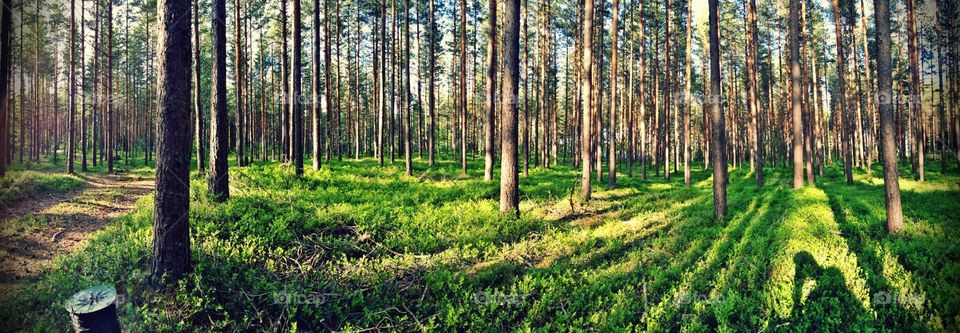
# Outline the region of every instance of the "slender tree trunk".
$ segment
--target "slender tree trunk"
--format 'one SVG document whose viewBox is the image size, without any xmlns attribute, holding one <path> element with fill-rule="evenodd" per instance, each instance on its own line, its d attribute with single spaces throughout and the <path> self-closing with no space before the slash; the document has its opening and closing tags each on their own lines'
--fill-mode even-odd
<svg viewBox="0 0 960 333">
<path fill-rule="evenodd" d="M 485 125 L 485 159 L 484 180 L 490 182 L 493 178 L 493 171 L 495 155 L 495 136 L 496 92 L 497 87 L 496 83 L 497 65 L 496 53 L 497 53 L 496 33 L 497 23 L 497 0 L 488 0 L 487 44 L 486 69 L 486 95 L 484 107 L 486 112 Z M 503 201 L 510 198 L 505 198 L 501 200 L 501 210 L 508 209 L 513 207 L 511 203 Z M 506 102 L 503 106 L 505 111 L 509 106 Z M 502 148 L 508 148 L 505 140 Z M 504 131 L 508 130 L 505 126 Z M 514 109 L 517 106 L 513 104 Z M 507 205 L 505 209 L 503 205 Z"/>
<path fill-rule="evenodd" d="M 0 178 L 5 176 L 10 155 L 8 150 L 11 146 L 9 142 L 10 135 L 9 126 L 11 120 L 10 116 L 12 108 L 11 97 L 10 75 L 12 60 L 11 44 L 12 16 L 12 0 L 3 0 L 0 9 Z M 74 1 L 71 1 L 71 45 L 73 45 L 73 36 L 75 32 L 74 21 Z M 71 141 L 71 153 L 73 140 L 73 92 L 71 87 Z M 68 160 L 70 173 L 73 173 L 72 166 L 72 152 Z M 71 61 L 73 61 L 73 47 L 71 47 Z M 73 81 L 73 67 L 71 67 L 71 81 Z"/>
<path fill-rule="evenodd" d="M 762 131 L 759 126 L 762 125 L 759 98 L 758 69 L 758 52 L 757 9 L 757 5 L 755 0 L 749 0 L 747 11 L 747 59 L 748 93 L 747 105 L 750 115 L 750 139 L 752 144 L 752 148 L 750 153 L 751 159 L 754 163 L 751 165 L 755 173 L 758 188 L 762 188 L 764 183 L 763 164 L 763 148 Z"/>
<path fill-rule="evenodd" d="M 435 165 L 436 137 L 435 91 L 435 71 L 436 67 L 435 63 L 436 53 L 436 26 L 434 14 L 434 0 L 429 0 L 429 51 L 428 70 L 429 74 L 428 101 L 428 114 L 429 120 L 427 144 L 428 146 L 428 163 L 431 167 Z"/>
<path fill-rule="evenodd" d="M 105 122 L 106 128 L 104 139 L 105 151 L 104 155 L 107 159 L 107 172 L 112 173 L 115 154 L 114 149 L 115 138 L 114 137 L 114 126 L 113 111 L 114 107 L 113 88 L 113 1 L 107 1 L 107 47 L 106 52 L 107 62 L 107 66 L 105 70 L 106 82 L 105 90 L 106 113 L 106 118 Z M 185 15 L 188 19 L 190 15 L 188 11 Z M 189 37 L 189 31 L 185 35 Z M 189 38 L 185 42 L 189 43 Z M 189 82 L 188 76 L 186 81 Z"/>
<path fill-rule="evenodd" d="M 846 64 L 844 60 L 844 47 L 839 47 L 843 45 L 842 35 L 841 14 L 839 13 L 838 0 L 832 0 L 834 16 L 834 23 L 836 31 L 837 49 L 837 61 L 838 87 L 839 91 L 836 97 L 838 100 L 837 105 L 839 110 L 840 136 L 844 158 L 844 172 L 847 184 L 852 184 L 853 180 L 852 175 L 852 164 L 848 137 L 849 133 L 847 126 L 846 94 L 844 73 Z"/>
<path fill-rule="evenodd" d="M 244 66 L 245 62 L 243 52 L 244 49 L 242 39 L 243 18 L 241 16 L 241 0 L 235 0 L 234 5 L 235 30 L 234 35 L 234 44 L 235 48 L 234 61 L 235 79 L 234 83 L 235 91 L 236 121 L 236 160 L 238 166 L 245 166 L 245 161 L 244 154 L 245 146 L 244 109 L 246 108 L 244 96 Z"/>
<path fill-rule="evenodd" d="M 70 61 L 68 90 L 69 96 L 68 117 L 68 144 L 66 156 L 67 160 L 67 169 L 70 174 L 74 174 L 75 144 L 75 120 L 76 98 L 76 78 L 75 74 L 76 60 L 76 47 L 75 37 L 76 33 L 75 20 L 75 1 L 71 0 L 70 5 L 70 40 L 69 53 Z M 7 116 L 4 115 L 0 117 L 0 147 L 0 176 L 2 176 L 7 154 L 8 144 Z M 8 80 L 9 70 L 9 64 L 7 69 L 0 68 L 0 77 L 4 83 L 4 88 L 0 89 L 3 93 L 3 99 L 0 103 L 4 103 L 2 107 L 6 114 L 9 114 Z M 4 35 L 0 36 L 0 43 L 4 43 L 3 50 L 6 54 L 2 56 L 5 62 L 10 58 L 9 51 L 9 31 Z M 3 25 L 0 29 L 0 33 L 3 33 L 3 29 L 9 24 L 6 20 L 1 19 Z M 4 12 L 10 9 L 3 8 Z M 5 66 L 1 62 L 0 66 Z"/>
<path fill-rule="evenodd" d="M 581 183 L 581 192 L 585 200 L 589 201 L 591 194 L 592 150 L 592 110 L 591 103 L 593 90 L 593 38 L 594 30 L 593 26 L 594 20 L 594 0 L 584 0 L 584 13 L 582 26 L 583 50 L 581 54 L 582 58 L 581 95 L 582 108 L 581 159 L 582 166 Z"/>
<path fill-rule="evenodd" d="M 713 159 L 713 181 L 714 203 L 714 217 L 721 220 L 727 213 L 726 194 L 727 176 L 725 172 L 726 156 L 724 146 L 724 119 L 720 101 L 720 54 L 718 0 L 709 0 L 709 26 L 710 48 L 711 93 L 710 98 L 711 115 L 713 127 L 712 139 Z"/>
<path fill-rule="evenodd" d="M 410 0 L 405 0 L 404 7 L 404 43 L 405 47 L 403 63 L 404 79 L 404 106 L 403 125 L 405 164 L 405 174 L 411 177 L 413 168 L 412 163 L 411 126 L 410 122 L 411 108 L 411 91 L 410 87 L 411 83 L 410 76 L 410 26 L 409 28 L 410 16 L 409 12 L 410 6 Z"/>
<path fill-rule="evenodd" d="M 205 161 L 205 152 L 203 144 L 203 126 L 204 128 L 201 94 L 201 80 L 202 68 L 201 70 L 202 60 L 200 51 L 201 47 L 200 42 L 201 44 L 199 25 L 200 18 L 199 13 L 199 0 L 193 0 L 193 14 L 194 18 L 193 25 L 193 33 L 194 47 L 193 51 L 194 71 L 194 101 L 195 123 L 195 139 L 197 166 L 198 171 L 202 172 L 206 170 Z"/>
<path fill-rule="evenodd" d="M 609 110 L 608 131 L 608 186 L 616 186 L 616 165 L 617 155 L 616 151 L 617 107 L 617 94 L 618 74 L 617 70 L 618 62 L 618 34 L 619 12 L 619 0 L 613 0 L 612 22 L 611 33 L 611 70 L 610 74 L 611 86 L 611 105 Z"/>
<path fill-rule="evenodd" d="M 207 174 L 208 192 L 216 200 L 226 200 L 229 196 L 228 153 L 229 149 L 228 134 L 228 127 L 226 75 L 226 32 L 225 21 L 226 17 L 225 0 L 213 0 L 212 7 L 212 17 L 211 24 L 213 49 L 211 55 L 213 62 L 211 74 L 211 90 L 210 159 L 211 166 Z"/>
<path fill-rule="evenodd" d="M 191 2 L 187 0 L 160 0 L 157 5 L 160 27 L 158 61 L 159 76 L 158 88 L 160 105 L 157 110 L 158 128 L 158 149 L 156 165 L 156 192 L 154 207 L 154 225 L 153 256 L 151 270 L 153 283 L 157 285 L 178 279 L 192 270 L 190 261 L 189 201 L 190 132 L 190 49 L 178 46 L 190 45 Z"/>
<path fill-rule="evenodd" d="M 320 170 L 322 162 L 322 137 L 323 133 L 321 105 L 321 79 L 324 81 L 326 96 L 325 100 L 327 113 L 329 114 L 331 107 L 330 91 L 331 87 L 330 75 L 331 69 L 331 49 L 330 51 L 331 40 L 329 28 L 329 0 L 323 0 L 323 7 L 324 15 L 327 19 L 323 21 L 323 32 L 324 36 L 323 51 L 323 62 L 324 70 L 321 78 L 320 67 L 320 45 L 321 39 L 320 0 L 315 0 L 313 6 L 313 43 L 312 86 L 312 101 L 311 105 L 312 131 L 312 164 L 313 170 Z"/>
<path fill-rule="evenodd" d="M 684 105 L 685 109 L 683 119 L 683 149 L 684 171 L 684 180 L 685 186 L 690 187 L 691 183 L 690 154 L 691 146 L 690 141 L 691 137 L 690 133 L 691 109 L 691 92 L 690 92 L 692 80 L 691 71 L 691 65 L 692 23 L 692 1 L 688 0 L 687 9 L 685 59 L 685 86 Z"/>
<path fill-rule="evenodd" d="M 289 88 L 289 72 L 290 66 L 288 58 L 287 27 L 287 9 L 286 5 L 288 0 L 279 0 L 280 4 L 281 64 L 281 87 L 282 91 L 281 98 L 281 122 L 279 126 L 281 129 L 281 159 L 284 163 L 293 161 L 290 153 L 292 128 L 290 127 L 291 109 L 291 100 Z"/>
<path fill-rule="evenodd" d="M 512 213 L 519 218 L 518 163 L 517 133 L 518 129 L 518 110 L 517 101 L 519 82 L 519 55 L 520 7 L 519 0 L 506 0 L 505 4 L 504 29 L 504 46 L 505 70 L 503 90 L 505 95 L 502 99 L 502 112 L 501 130 L 503 134 L 501 164 L 501 191 L 500 210 L 504 213 Z M 491 8 L 495 8 L 495 1 L 491 0 Z M 495 20 L 490 27 L 496 27 Z"/>
<path fill-rule="evenodd" d="M 301 92 L 302 74 L 301 76 L 302 60 L 301 16 L 301 4 L 300 0 L 293 0 L 293 21 L 292 25 L 293 29 L 292 66 L 292 78 L 290 91 L 292 96 L 290 108 L 292 112 L 292 132 L 293 148 L 292 150 L 295 172 L 298 177 L 303 175 L 303 117 Z"/>
<path fill-rule="evenodd" d="M 922 183 L 925 180 L 924 173 L 924 161 L 925 145 L 923 121 L 923 107 L 921 99 L 921 87 L 922 83 L 920 78 L 919 49 L 916 23 L 915 4 L 916 0 L 906 0 L 907 13 L 907 17 L 909 64 L 911 80 L 910 88 L 911 88 L 910 104 L 912 108 L 914 128 L 914 140 L 912 152 L 915 160 L 914 178 Z"/>
<path fill-rule="evenodd" d="M 663 82 L 663 97 L 664 101 L 663 116 L 663 127 L 661 130 L 664 138 L 663 147 L 664 179 L 670 181 L 670 135 L 669 131 L 670 127 L 670 114 L 671 102 L 673 98 L 672 94 L 671 67 L 671 53 L 670 42 L 671 38 L 670 27 L 671 22 L 670 15 L 671 11 L 670 0 L 665 0 L 664 6 L 665 10 L 665 49 L 664 47 L 665 62 L 663 68 L 664 77 Z"/>
<path fill-rule="evenodd" d="M 460 0 L 460 10 L 461 14 L 460 29 L 460 84 L 459 90 L 460 94 L 459 98 L 460 113 L 459 118 L 460 122 L 459 126 L 460 132 L 460 145 L 461 173 L 467 175 L 467 157 L 466 159 L 467 145 L 466 129 L 467 123 L 467 105 L 466 54 L 467 50 L 466 45 L 466 23 L 467 19 L 466 8 L 466 0 Z"/>
<path fill-rule="evenodd" d="M 887 228 L 890 233 L 899 233 L 903 227 L 903 219 L 901 207 L 897 165 L 898 160 L 897 156 L 895 139 L 896 133 L 895 117 L 892 106 L 893 98 L 892 79 L 889 0 L 874 0 L 874 13 L 875 17 L 877 50 L 878 110 L 880 115 L 881 155 L 883 165 Z"/>
</svg>

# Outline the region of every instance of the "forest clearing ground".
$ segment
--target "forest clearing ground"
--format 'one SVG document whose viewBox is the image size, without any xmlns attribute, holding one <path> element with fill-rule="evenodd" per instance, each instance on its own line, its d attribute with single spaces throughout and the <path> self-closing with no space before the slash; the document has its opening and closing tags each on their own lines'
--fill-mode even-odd
<svg viewBox="0 0 960 333">
<path fill-rule="evenodd" d="M 93 173 L 76 175 L 85 184 L 78 188 L 61 193 L 44 193 L 14 201 L 0 206 L 0 224 L 4 225 L 0 231 L 0 300 L 9 297 L 27 282 L 37 280 L 42 267 L 58 255 L 68 253 L 78 245 L 86 241 L 89 235 L 105 226 L 111 219 L 128 213 L 139 198 L 153 190 L 155 182 L 151 176 L 136 172 L 120 172 L 115 174 Z"/>
</svg>

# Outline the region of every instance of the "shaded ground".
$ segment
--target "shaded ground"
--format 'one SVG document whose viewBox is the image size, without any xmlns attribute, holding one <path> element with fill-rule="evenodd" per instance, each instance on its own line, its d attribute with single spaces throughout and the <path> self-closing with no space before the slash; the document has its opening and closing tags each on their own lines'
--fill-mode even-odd
<svg viewBox="0 0 960 333">
<path fill-rule="evenodd" d="M 7 298 L 25 283 L 35 281 L 42 267 L 49 263 L 55 256 L 66 253 L 87 239 L 89 234 L 102 228 L 111 219 L 126 213 L 133 207 L 137 199 L 153 190 L 154 180 L 132 173 L 108 174 L 90 173 L 77 176 L 86 183 L 79 188 L 65 192 L 51 192 L 21 199 L 5 205 L 0 205 L 0 251 L 0 298 Z"/>
</svg>

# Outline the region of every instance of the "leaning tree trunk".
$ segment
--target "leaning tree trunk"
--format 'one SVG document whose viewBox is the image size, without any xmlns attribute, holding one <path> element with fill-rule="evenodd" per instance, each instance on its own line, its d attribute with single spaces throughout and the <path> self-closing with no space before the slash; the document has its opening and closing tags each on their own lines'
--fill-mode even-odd
<svg viewBox="0 0 960 333">
<path fill-rule="evenodd" d="M 903 229 L 903 218 L 901 206 L 898 178 L 897 161 L 896 130 L 895 117 L 892 106 L 893 100 L 892 79 L 889 0 L 874 0 L 874 6 L 876 30 L 877 52 L 878 110 L 880 114 L 881 155 L 883 166 L 887 226 L 889 233 L 896 233 Z"/>
<path fill-rule="evenodd" d="M 159 24 L 158 74 L 157 143 L 156 170 L 156 193 L 154 207 L 154 225 L 153 258 L 151 270 L 153 283 L 159 285 L 170 279 L 175 280 L 190 272 L 189 201 L 189 174 L 191 133 L 190 128 L 190 69 L 191 51 L 189 47 L 179 47 L 190 43 L 191 27 L 191 0 L 160 0 L 157 4 Z"/>
<path fill-rule="evenodd" d="M 226 76 L 226 34 L 225 19 L 226 13 L 225 0 L 214 0 L 211 24 L 213 49 L 211 56 L 213 61 L 211 75 L 211 107 L 210 140 L 209 144 L 210 152 L 210 167 L 207 174 L 208 190 L 209 194 L 217 200 L 226 200 L 229 196 L 228 155 L 229 145 L 227 132 L 228 128 Z"/>
<path fill-rule="evenodd" d="M 520 11 L 519 0 L 507 0 L 505 4 L 504 29 L 504 47 L 505 69 L 502 104 L 502 114 L 501 129 L 503 137 L 502 143 L 501 170 L 501 192 L 500 211 L 506 213 L 511 212 L 519 217 L 518 164 L 518 110 L 517 99 L 519 87 L 519 51 Z M 495 4 L 495 0 L 491 0 L 490 4 Z"/>
</svg>

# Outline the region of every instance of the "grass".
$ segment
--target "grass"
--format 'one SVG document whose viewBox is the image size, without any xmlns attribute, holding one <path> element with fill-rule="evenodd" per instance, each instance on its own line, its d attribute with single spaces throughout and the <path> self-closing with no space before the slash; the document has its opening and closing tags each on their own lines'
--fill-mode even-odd
<svg viewBox="0 0 960 333">
<path fill-rule="evenodd" d="M 361 329 L 459 331 L 542 330 L 663 331 L 805 331 L 870 330 L 946 331 L 960 327 L 960 251 L 955 244 L 960 234 L 960 187 L 957 176 L 929 172 L 926 184 L 901 179 L 906 228 L 901 236 L 885 234 L 882 180 L 858 173 L 855 185 L 845 186 L 840 170 L 830 167 L 816 186 L 792 191 L 789 171 L 769 169 L 767 186 L 758 191 L 748 170 L 732 169 L 728 194 L 729 217 L 713 220 L 710 173 L 695 169 L 693 187 L 684 187 L 680 176 L 669 181 L 621 176 L 616 189 L 597 182 L 594 200 L 587 205 L 571 194 L 579 173 L 572 168 L 534 169 L 521 182 L 521 218 L 515 219 L 498 214 L 498 184 L 482 182 L 480 161 L 470 165 L 470 176 L 460 176 L 458 164 L 446 160 L 432 169 L 418 162 L 413 177 L 404 177 L 401 163 L 380 168 L 370 159 L 357 162 L 334 162 L 297 180 L 288 167 L 271 163 L 231 169 L 231 200 L 218 205 L 206 199 L 203 175 L 192 175 L 190 219 L 194 272 L 170 290 L 153 290 L 147 286 L 152 242 L 152 197 L 143 198 L 135 210 L 94 235 L 82 249 L 57 259 L 30 291 L 1 303 L 0 330 L 61 331 L 71 325 L 60 303 L 78 289 L 101 283 L 113 283 L 125 298 L 119 309 L 122 324 L 129 331 L 240 331 L 259 330 L 316 331 Z"/>
<path fill-rule="evenodd" d="M 83 180 L 71 175 L 33 171 L 20 170 L 16 171 L 9 171 L 4 177 L 0 178 L 0 206 L 10 205 L 26 197 L 35 197 L 50 193 L 58 193 L 67 192 L 81 187 L 85 184 Z"/>
</svg>

